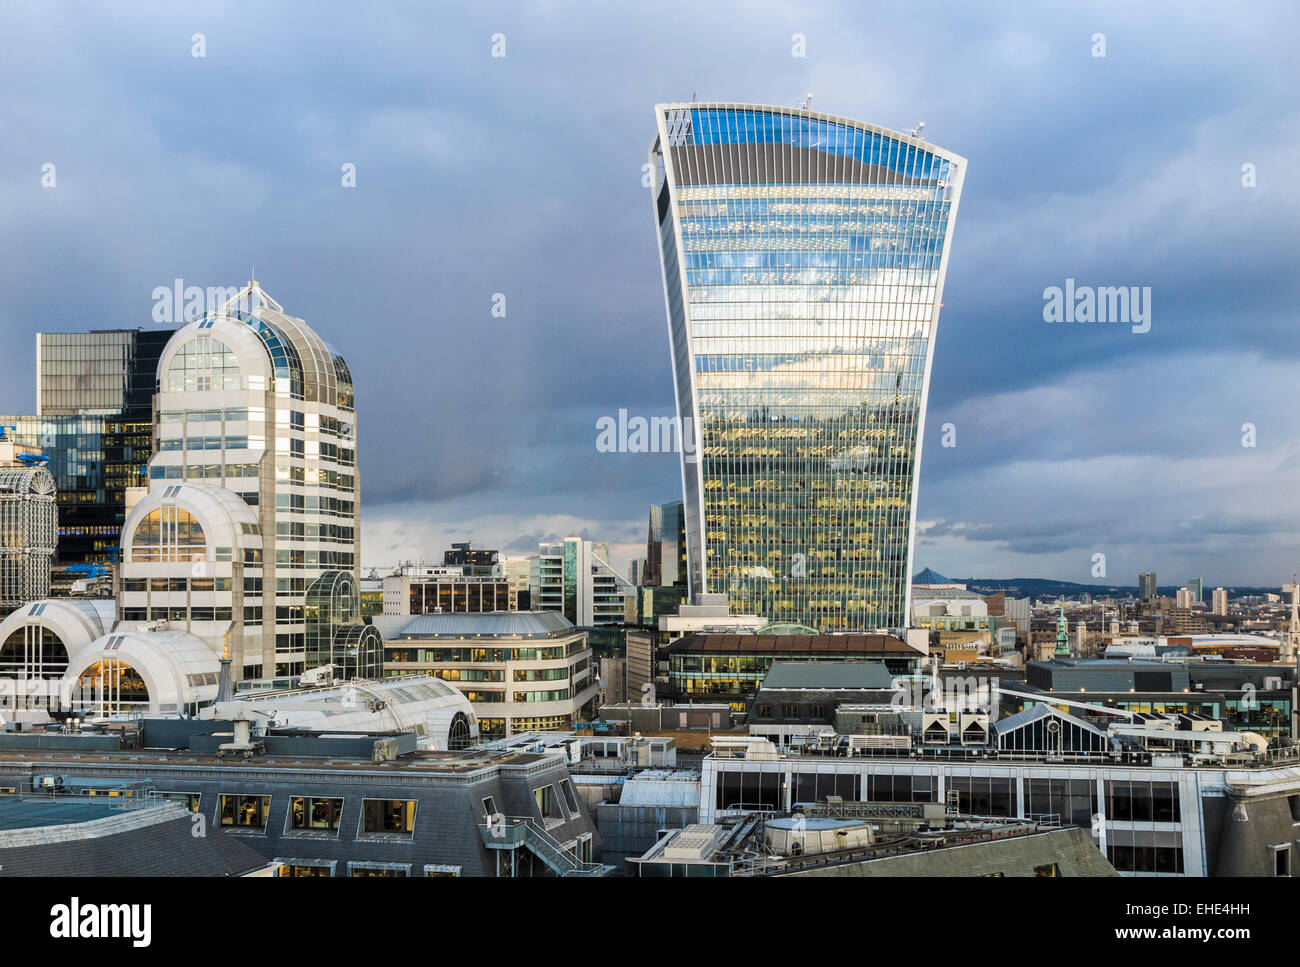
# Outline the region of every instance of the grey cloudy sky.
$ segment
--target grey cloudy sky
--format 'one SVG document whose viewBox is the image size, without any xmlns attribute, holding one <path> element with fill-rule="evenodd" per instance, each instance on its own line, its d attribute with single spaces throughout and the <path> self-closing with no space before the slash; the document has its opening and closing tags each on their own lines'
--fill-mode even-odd
<svg viewBox="0 0 1300 967">
<path fill-rule="evenodd" d="M 970 159 L 935 354 L 921 489 L 917 562 L 948 573 L 1089 579 L 1093 554 L 1107 555 L 1108 581 L 1136 582 L 1136 571 L 1155 568 L 1167 584 L 1201 573 L 1210 584 L 1278 583 L 1300 566 L 1300 434 L 1295 417 L 1300 119 L 1294 46 L 1300 15 L 1288 4 L 746 3 L 391 3 L 7 4 L 0 8 L 0 413 L 32 409 L 35 331 L 150 326 L 155 286 L 238 284 L 253 264 L 265 289 L 347 356 L 357 380 L 366 565 L 439 554 L 451 539 L 532 552 L 538 539 L 575 532 L 612 543 L 620 568 L 643 538 L 647 505 L 681 496 L 674 454 L 597 454 L 595 420 L 606 414 L 670 415 L 673 390 L 650 202 L 640 180 L 657 102 L 698 98 L 791 105 L 809 91 L 815 108 L 899 129 L 925 120 L 928 138 Z M 1152 287 L 1152 330 L 1044 323 L 1042 290 L 1065 282 Z M 356 165 L 356 189 L 341 187 L 342 164 Z M 938 446 L 943 423 L 956 427 L 956 447 Z M 1257 446 L 1242 447 L 1242 423 L 1255 424 Z M 507 296 L 505 319 L 489 313 L 496 292 Z M 56 165 L 57 187 L 41 187 L 44 164 Z M 506 57 L 491 57 L 494 33 L 505 34 Z M 1242 187 L 1242 165 L 1255 165 L 1256 188 Z M 193 34 L 204 34 L 206 57 L 191 57 Z M 806 37 L 806 57 L 791 56 L 794 33 Z M 1092 57 L 1094 33 L 1105 34 L 1106 57 Z"/>
</svg>

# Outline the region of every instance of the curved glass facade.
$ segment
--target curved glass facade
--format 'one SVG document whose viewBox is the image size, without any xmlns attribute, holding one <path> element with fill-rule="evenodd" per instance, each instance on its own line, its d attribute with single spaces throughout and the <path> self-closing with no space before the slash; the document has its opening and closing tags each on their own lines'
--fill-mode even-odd
<svg viewBox="0 0 1300 967">
<path fill-rule="evenodd" d="M 278 329 L 259 317 L 238 309 L 225 310 L 226 317 L 239 321 L 250 327 L 266 345 L 275 375 L 277 393 L 297 399 L 303 399 L 303 370 L 300 356 L 291 341 L 284 337 Z"/>
<path fill-rule="evenodd" d="M 679 419 L 683 421 L 683 474 L 689 585 L 693 592 L 727 593 L 734 610 L 826 630 L 865 630 L 906 625 L 915 495 L 926 394 L 950 235 L 966 161 L 908 135 L 801 110 L 721 104 L 660 105 L 651 161 L 660 171 L 655 200 Z"/>
</svg>

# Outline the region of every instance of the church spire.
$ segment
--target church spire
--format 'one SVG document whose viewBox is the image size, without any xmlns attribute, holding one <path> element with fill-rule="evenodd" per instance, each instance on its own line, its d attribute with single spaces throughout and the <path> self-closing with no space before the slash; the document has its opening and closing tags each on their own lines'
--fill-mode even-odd
<svg viewBox="0 0 1300 967">
<path fill-rule="evenodd" d="M 1057 639 L 1056 649 L 1055 653 L 1056 657 L 1070 657 L 1068 624 L 1064 610 L 1064 598 L 1062 597 L 1060 604 L 1060 616 L 1058 620 Z"/>
</svg>

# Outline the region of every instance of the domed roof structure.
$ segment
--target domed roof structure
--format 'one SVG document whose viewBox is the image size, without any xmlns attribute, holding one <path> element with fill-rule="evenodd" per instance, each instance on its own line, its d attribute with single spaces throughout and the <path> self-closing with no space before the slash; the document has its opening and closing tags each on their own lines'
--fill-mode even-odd
<svg viewBox="0 0 1300 967">
<path fill-rule="evenodd" d="M 156 715 L 197 714 L 198 707 L 216 699 L 221 664 L 208 645 L 196 636 L 181 631 L 122 631 L 107 634 L 70 653 L 63 685 L 73 707 L 92 717 L 144 714 Z"/>
</svg>

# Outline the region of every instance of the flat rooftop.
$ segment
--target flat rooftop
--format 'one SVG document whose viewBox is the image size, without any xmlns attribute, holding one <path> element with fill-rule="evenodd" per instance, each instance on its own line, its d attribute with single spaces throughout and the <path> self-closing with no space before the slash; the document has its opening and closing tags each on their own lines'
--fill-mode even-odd
<svg viewBox="0 0 1300 967">
<path fill-rule="evenodd" d="M 761 684 L 762 689 L 855 690 L 889 690 L 892 686 L 892 676 L 882 661 L 858 661 L 784 662 L 774 662 Z"/>
<path fill-rule="evenodd" d="M 0 750 L 0 765 L 22 766 L 65 763 L 69 765 L 136 765 L 195 766 L 241 769 L 251 768 L 272 770 L 294 768 L 324 771 L 395 772 L 465 774 L 497 766 L 527 766 L 549 758 L 563 761 L 559 753 L 543 754 L 530 752 L 424 751 L 413 752 L 391 761 L 375 762 L 368 758 L 340 756 L 320 756 L 257 755 L 247 759 L 237 756 L 218 757 L 214 754 L 150 749 L 136 749 L 90 754 L 84 751 L 20 750 Z"/>
<path fill-rule="evenodd" d="M 123 809 L 121 801 L 115 805 L 107 801 L 65 798 L 56 799 L 37 796 L 27 798 L 3 794 L 0 798 L 0 830 L 28 829 L 75 824 L 103 819 L 121 813 Z"/>
</svg>

